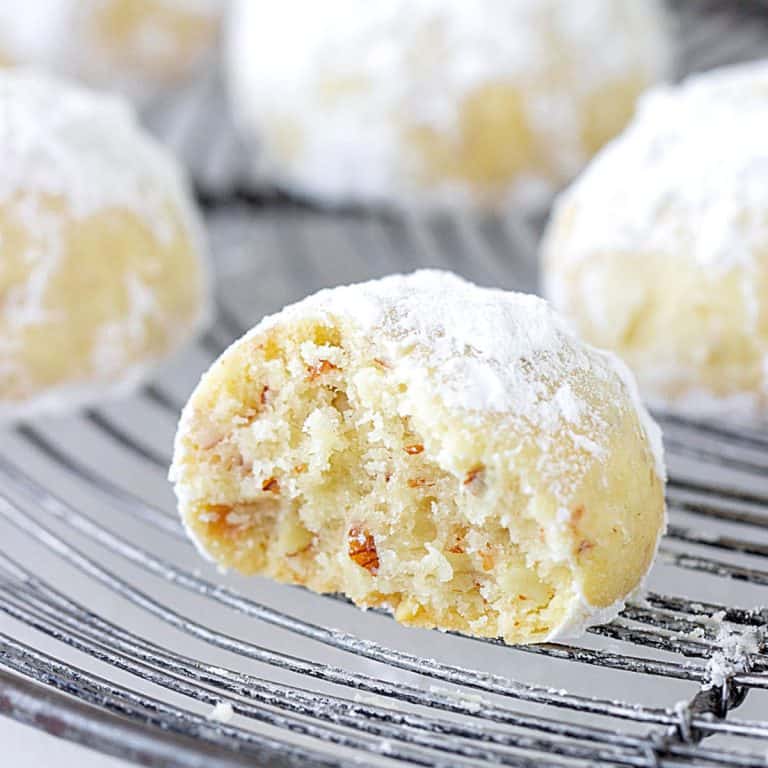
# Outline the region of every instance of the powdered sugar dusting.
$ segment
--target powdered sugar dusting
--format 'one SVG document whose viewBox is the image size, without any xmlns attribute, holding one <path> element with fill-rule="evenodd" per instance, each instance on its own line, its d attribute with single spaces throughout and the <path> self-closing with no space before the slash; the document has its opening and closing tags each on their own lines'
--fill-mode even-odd
<svg viewBox="0 0 768 768">
<path fill-rule="evenodd" d="M 17 401 L 7 402 L 0 400 L 0 423 L 24 421 L 42 413 L 68 413 L 97 402 L 103 403 L 128 397 L 158 368 L 157 360 L 148 360 L 144 363 L 132 365 L 130 368 L 121 370 L 119 378 L 107 383 L 96 381 L 81 382 L 76 384 L 67 384 L 48 389 L 37 395 L 22 402 Z M 0 345 L 0 377 L 12 371 L 5 352 Z"/>
<path fill-rule="evenodd" d="M 751 656 L 760 651 L 764 638 L 764 632 L 761 628 L 753 627 L 743 628 L 724 624 L 713 615 L 713 621 L 722 624 L 717 634 L 717 640 L 719 647 L 712 655 L 707 665 L 708 680 L 704 688 L 723 687 L 736 675 L 749 669 Z"/>
<path fill-rule="evenodd" d="M 0 73 L 0 145 L 3 149 L 3 172 L 0 176 L 0 204 L 19 196 L 21 206 L 29 195 L 62 197 L 71 216 L 81 218 L 108 208 L 128 208 L 149 224 L 160 240 L 168 237 L 166 207 L 171 201 L 184 213 L 188 207 L 178 167 L 161 147 L 141 131 L 130 108 L 119 99 L 96 94 L 81 88 L 27 71 L 14 70 Z"/>
<path fill-rule="evenodd" d="M 580 638 L 589 627 L 605 624 L 613 620 L 624 607 L 626 602 L 624 597 L 603 608 L 597 608 L 590 604 L 583 595 L 579 594 L 569 603 L 569 609 L 559 625 L 553 629 L 543 642 L 558 642 L 570 639 Z"/>
<path fill-rule="evenodd" d="M 234 710 L 232 705 L 228 702 L 219 701 L 215 705 L 208 713 L 206 717 L 207 720 L 216 722 L 225 723 L 229 722 L 234 716 Z"/>
<path fill-rule="evenodd" d="M 626 450 L 644 466 L 638 475 L 655 489 L 660 507 L 663 503 L 651 460 L 661 481 L 665 476 L 658 430 L 639 402 L 630 372 L 612 356 L 583 344 L 544 300 L 534 296 L 478 287 L 449 272 L 423 269 L 415 273 L 323 290 L 266 318 L 233 346 L 238 371 L 254 346 L 282 348 L 284 338 L 295 344 L 307 334 L 325 336 L 317 325 L 339 337 L 333 347 L 342 358 L 352 389 L 376 370 L 386 377 L 386 385 L 373 385 L 385 392 L 388 415 L 406 418 L 438 466 L 458 479 L 461 494 L 476 477 L 466 469 L 481 460 L 483 469 L 497 467 L 504 478 L 510 472 L 520 493 L 527 496 L 552 562 L 570 564 L 576 574 L 583 541 L 574 540 L 575 526 L 585 509 L 579 502 L 585 488 L 599 496 L 601 482 L 609 495 L 614 471 Z M 578 635 L 586 627 L 612 619 L 624 603 L 620 600 L 601 608 L 589 601 L 587 590 L 575 578 L 562 604 L 568 606 L 549 639 Z M 198 394 L 193 395 L 183 412 L 177 432 L 171 478 L 182 506 L 194 498 L 189 476 L 187 435 L 194 434 L 200 417 Z M 428 544 L 421 566 L 440 582 L 454 577 L 452 563 Z M 195 391 L 205 392 L 207 376 L 232 376 L 230 353 L 225 352 Z M 497 510 L 490 504 L 465 512 L 470 525 Z M 467 553 L 487 544 L 479 532 L 467 532 Z M 311 431 L 315 420 L 327 417 L 317 408 L 302 423 Z M 381 552 L 382 570 L 389 567 L 387 551 Z M 199 549 L 206 553 L 201 538 L 190 532 Z M 506 509 L 498 510 L 500 525 L 505 526 Z M 606 497 L 608 516 L 616 505 Z"/>
<path fill-rule="evenodd" d="M 554 176 L 525 168 L 508 192 L 512 202 L 533 203 L 549 197 L 560 179 L 571 177 L 588 159 L 582 140 L 584 102 L 606 86 L 632 77 L 649 84 L 664 76 L 668 55 L 660 3 L 650 1 L 584 0 L 576 4 L 554 0 L 484 0 L 472 3 L 461 0 L 332 0 L 321 3 L 287 0 L 271 7 L 268 19 L 253 0 L 235 1 L 229 24 L 228 66 L 235 110 L 248 136 L 259 138 L 276 133 L 258 146 L 265 154 L 262 172 L 324 199 L 423 200 L 424 192 L 415 181 L 408 148 L 403 145 L 404 120 L 432 128 L 448 138 L 460 132 L 458 108 L 465 97 L 483 86 L 509 82 L 524 83 L 524 107 L 533 134 L 543 139 Z M 449 179 L 433 183 L 429 194 L 443 202 L 472 202 L 471 184 Z M 275 145 L 290 143 L 289 153 Z M 555 77 L 552 71 L 568 63 Z"/>
<path fill-rule="evenodd" d="M 606 148 L 561 199 L 560 208 L 578 204 L 578 213 L 570 218 L 567 248 L 558 255 L 574 262 L 596 253 L 616 253 L 628 258 L 656 252 L 675 259 L 691 257 L 704 268 L 722 272 L 736 266 L 750 268 L 758 248 L 768 243 L 768 188 L 764 182 L 768 169 L 768 62 L 758 62 L 691 77 L 681 85 L 654 89 L 642 99 L 636 118 L 623 135 Z"/>
</svg>

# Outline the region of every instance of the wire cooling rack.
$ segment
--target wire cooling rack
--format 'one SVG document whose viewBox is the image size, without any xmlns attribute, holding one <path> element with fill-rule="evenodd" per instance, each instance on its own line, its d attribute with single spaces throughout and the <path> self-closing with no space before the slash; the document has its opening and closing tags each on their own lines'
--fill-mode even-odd
<svg viewBox="0 0 768 768">
<path fill-rule="evenodd" d="M 607 626 L 595 628 L 579 643 L 521 647 L 398 626 L 387 616 L 285 585 L 220 573 L 197 556 L 180 529 L 166 476 L 177 413 L 200 373 L 229 342 L 264 314 L 321 287 L 424 266 L 448 267 L 482 284 L 531 290 L 535 287 L 535 230 L 512 219 L 384 213 L 367 211 L 325 213 L 273 196 L 242 191 L 241 151 L 213 102 L 219 92 L 215 78 L 180 104 L 152 114 L 153 125 L 191 165 L 205 204 L 218 275 L 218 318 L 206 335 L 133 398 L 66 418 L 34 422 L 0 433 L 0 711 L 48 732 L 149 766 L 466 766 L 749 766 L 768 765 L 768 590 L 768 429 L 689 421 L 661 413 L 669 459 L 670 526 L 645 594 Z M 685 62 L 709 62 L 725 4 L 699 1 L 710 9 L 709 21 L 681 31 Z M 686 22 L 691 4 L 680 4 L 679 18 Z M 750 17 L 745 32 L 752 36 L 758 23 Z"/>
</svg>

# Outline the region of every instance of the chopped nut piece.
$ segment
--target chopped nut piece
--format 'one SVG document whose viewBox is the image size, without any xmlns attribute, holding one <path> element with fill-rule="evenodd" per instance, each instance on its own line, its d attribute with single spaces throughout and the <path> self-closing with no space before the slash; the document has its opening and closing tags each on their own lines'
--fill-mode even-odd
<svg viewBox="0 0 768 768">
<path fill-rule="evenodd" d="M 213 466 L 218 467 L 223 467 L 230 471 L 244 466 L 245 462 L 241 453 L 232 445 L 222 446 L 222 449 L 218 452 L 210 454 L 207 458 L 209 463 Z"/>
<path fill-rule="evenodd" d="M 373 575 L 377 574 L 379 567 L 379 560 L 373 536 L 368 532 L 354 525 L 348 532 L 348 551 L 349 557 L 359 565 Z"/>
<path fill-rule="evenodd" d="M 595 543 L 590 541 L 584 538 L 579 544 L 577 550 L 577 556 L 595 547 Z"/>
<path fill-rule="evenodd" d="M 246 425 L 252 424 L 259 416 L 259 411 L 255 408 L 251 407 L 245 409 L 239 416 Z"/>
<path fill-rule="evenodd" d="M 467 472 L 464 481 L 464 485 L 469 485 L 473 483 L 478 479 L 479 475 L 483 472 L 485 468 L 483 464 L 478 464 Z"/>
<path fill-rule="evenodd" d="M 408 486 L 412 488 L 425 487 L 432 487 L 437 483 L 433 480 L 430 480 L 426 478 L 420 477 L 418 478 L 412 478 L 408 480 Z"/>
<path fill-rule="evenodd" d="M 285 553 L 285 557 L 295 557 L 308 551 L 311 547 L 313 542 L 311 541 L 301 548 L 295 551 Z"/>
<path fill-rule="evenodd" d="M 341 413 L 349 411 L 351 407 L 346 393 L 340 390 L 336 390 L 332 402 L 332 406 Z"/>
<path fill-rule="evenodd" d="M 297 465 L 293 468 L 293 472 L 296 474 L 301 474 L 307 471 L 307 467 L 308 468 L 306 463 L 302 463 Z"/>
<path fill-rule="evenodd" d="M 448 547 L 448 551 L 455 554 L 463 554 L 465 551 L 463 544 L 468 531 L 467 526 L 462 525 L 458 525 L 453 528 L 454 542 L 452 546 Z"/>
<path fill-rule="evenodd" d="M 233 469 L 243 467 L 245 463 L 242 455 L 238 452 L 230 456 L 229 455 L 224 463 L 225 468 L 230 471 L 235 470 Z"/>
<path fill-rule="evenodd" d="M 480 553 L 481 561 L 483 570 L 490 571 L 494 567 L 495 561 L 492 553 L 489 547 L 487 547 L 482 551 Z"/>
<path fill-rule="evenodd" d="M 262 491 L 266 492 L 279 493 L 280 491 L 280 487 L 278 481 L 273 475 L 262 482 Z"/>
<path fill-rule="evenodd" d="M 238 415 L 240 420 L 247 425 L 252 424 L 260 415 L 267 401 L 267 394 L 269 391 L 269 387 L 264 384 L 259 395 L 259 401 L 258 405 L 252 404 L 248 407 L 244 408 L 242 412 Z"/>
<path fill-rule="evenodd" d="M 423 452 L 424 448 L 423 444 L 412 444 L 405 446 L 404 451 L 410 455 L 417 455 Z"/>
<path fill-rule="evenodd" d="M 391 367 L 388 363 L 383 360 L 379 358 L 374 358 L 373 361 L 376 366 L 382 369 L 390 369 Z"/>
<path fill-rule="evenodd" d="M 523 601 L 528 599 L 526 595 L 522 594 L 518 594 L 518 599 Z"/>
<path fill-rule="evenodd" d="M 585 511 L 583 505 L 579 505 L 571 511 L 571 522 L 574 524 L 578 523 L 582 517 Z"/>
<path fill-rule="evenodd" d="M 321 375 L 329 372 L 332 370 L 338 370 L 338 367 L 327 360 L 323 359 L 316 365 L 307 367 L 308 379 L 309 381 L 313 381 Z"/>
<path fill-rule="evenodd" d="M 219 445 L 226 437 L 222 435 L 209 435 L 206 440 L 200 442 L 198 447 L 202 450 L 209 450 Z"/>
<path fill-rule="evenodd" d="M 232 511 L 233 507 L 231 505 L 223 504 L 209 504 L 204 506 L 204 512 L 211 515 L 225 515 Z"/>
</svg>

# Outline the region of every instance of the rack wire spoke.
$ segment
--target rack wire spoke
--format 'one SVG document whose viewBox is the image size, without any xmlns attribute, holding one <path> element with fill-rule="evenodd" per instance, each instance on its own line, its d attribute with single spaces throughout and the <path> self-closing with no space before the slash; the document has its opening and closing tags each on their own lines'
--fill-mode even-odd
<svg viewBox="0 0 768 768">
<path fill-rule="evenodd" d="M 319 752 L 307 749 L 299 750 L 291 743 L 270 739 L 251 731 L 217 722 L 212 722 L 204 717 L 108 681 L 84 669 L 61 661 L 37 650 L 0 632 L 0 647 L 4 651 L 0 657 L 0 667 L 18 672 L 32 679 L 46 684 L 82 700 L 118 714 L 128 716 L 160 729 L 174 731 L 180 735 L 189 735 L 199 740 L 231 750 L 234 743 L 240 752 L 250 752 L 251 759 L 262 756 L 265 749 L 290 757 L 295 755 L 301 761 L 328 767 L 343 765 L 347 768 L 360 765 L 356 760 L 331 759 Z"/>
<path fill-rule="evenodd" d="M 512 681 L 506 677 L 446 664 L 386 648 L 372 641 L 364 641 L 346 633 L 313 625 L 278 612 L 197 577 L 158 559 L 99 527 L 83 516 L 70 509 L 59 499 L 49 498 L 45 505 L 47 511 L 63 518 L 71 526 L 121 556 L 176 585 L 213 599 L 242 613 L 339 649 L 450 684 L 466 686 L 484 692 L 533 702 L 661 724 L 672 724 L 673 720 L 666 711 L 653 708 L 639 708 L 624 703 L 568 694 Z M 352 674 L 338 668 L 320 665 L 228 636 L 181 615 L 111 574 L 53 533 L 39 521 L 29 519 L 19 507 L 0 497 L 0 516 L 45 545 L 62 558 L 126 599 L 173 626 L 221 648 L 294 672 L 376 693 L 403 698 L 403 688 L 363 675 Z M 664 672 L 687 679 L 704 680 L 705 670 L 690 664 L 676 666 L 657 662 L 648 664 L 647 671 Z M 560 646 L 546 646 L 537 651 L 557 656 L 584 652 L 592 660 L 592 652 Z M 423 691 L 414 688 L 412 703 L 446 704 L 444 697 L 424 698 Z M 634 660 L 641 666 L 646 660 L 622 657 L 626 669 Z M 464 709 L 471 714 L 475 707 L 469 706 Z"/>
<path fill-rule="evenodd" d="M 641 754 L 627 754 L 614 748 L 600 750 L 561 741 L 508 734 L 488 728 L 463 727 L 449 721 L 415 715 L 403 716 L 391 710 L 352 702 L 341 698 L 310 694 L 293 687 L 270 684 L 252 677 L 164 652 L 143 638 L 132 643 L 130 633 L 110 631 L 97 632 L 106 642 L 93 641 L 90 637 L 95 633 L 82 631 L 83 612 L 75 614 L 78 620 L 64 619 L 60 605 L 35 611 L 29 608 L 30 592 L 22 592 L 25 602 L 9 600 L 8 605 L 13 615 L 77 648 L 143 678 L 209 704 L 215 704 L 225 694 L 237 714 L 289 728 L 298 727 L 304 732 L 302 721 L 296 726 L 294 720 L 275 720 L 253 705 L 253 701 L 333 724 L 362 731 L 374 737 L 400 741 L 426 748 L 507 765 L 532 765 L 530 761 L 505 751 L 491 748 L 481 749 L 456 739 L 469 739 L 478 744 L 483 742 L 565 756 L 587 758 L 596 754 L 599 759 L 632 765 L 644 765 L 645 761 Z M 620 741 L 610 732 L 575 728 L 570 730 L 592 740 L 608 743 Z M 334 732 L 314 729 L 312 733 L 320 739 L 335 741 L 339 738 Z M 412 759 L 408 754 L 399 754 L 395 748 L 388 750 L 389 757 Z M 184 679 L 206 684 L 206 688 L 190 686 Z M 150 667 L 129 662 L 133 657 L 149 663 Z M 115 654 L 114 647 L 129 649 L 124 655 Z M 366 748 L 365 742 L 345 745 Z M 641 746 L 641 740 L 635 738 L 634 747 Z M 172 675 L 157 671 L 170 668 Z M 110 627 L 106 622 L 98 621 L 100 627 Z M 88 625 L 95 623 L 91 616 Z"/>
</svg>

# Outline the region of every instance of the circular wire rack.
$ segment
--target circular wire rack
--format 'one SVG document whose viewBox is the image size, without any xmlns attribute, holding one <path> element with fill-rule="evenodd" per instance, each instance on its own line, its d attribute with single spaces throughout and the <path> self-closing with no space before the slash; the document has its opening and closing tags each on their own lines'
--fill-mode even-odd
<svg viewBox="0 0 768 768">
<path fill-rule="evenodd" d="M 166 476 L 177 415 L 200 374 L 225 347 L 260 317 L 318 288 L 426 266 L 449 268 L 485 285 L 535 290 L 536 225 L 512 218 L 360 210 L 328 212 L 246 187 L 241 149 L 223 115 L 216 74 L 177 101 L 150 114 L 152 127 L 189 162 L 207 218 L 218 278 L 217 319 L 201 339 L 132 398 L 64 418 L 34 421 L 0 432 L 0 712 L 59 736 L 147 766 L 466 766 L 760 766 L 768 764 L 768 601 L 768 429 L 713 422 L 702 423 L 659 412 L 668 454 L 670 525 L 644 596 L 632 600 L 618 618 L 575 643 L 519 647 L 447 633 L 401 628 L 381 611 L 362 612 L 339 597 L 313 595 L 299 588 L 222 573 L 200 559 L 181 529 Z M 724 2 L 674 3 L 684 64 L 690 70 L 750 56 L 768 39 L 768 21 L 756 2 L 737 18 Z"/>
</svg>

